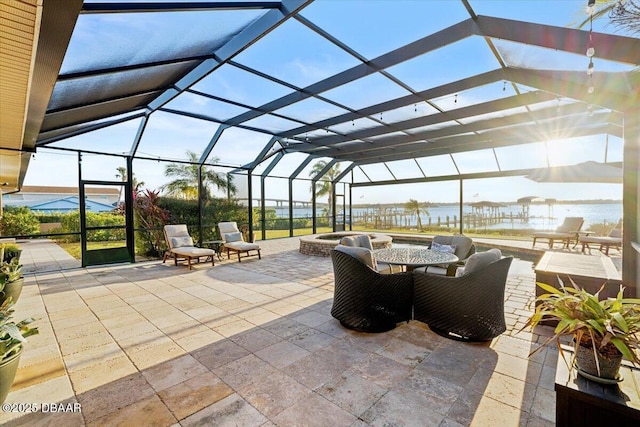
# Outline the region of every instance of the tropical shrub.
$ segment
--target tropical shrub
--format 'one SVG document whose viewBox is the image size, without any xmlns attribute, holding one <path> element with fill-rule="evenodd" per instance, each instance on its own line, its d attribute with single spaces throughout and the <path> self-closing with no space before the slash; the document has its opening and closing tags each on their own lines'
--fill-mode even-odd
<svg viewBox="0 0 640 427">
<path fill-rule="evenodd" d="M 104 227 L 124 225 L 125 221 L 123 214 L 117 211 L 111 212 L 86 212 L 86 221 L 88 227 Z M 87 235 L 87 241 L 104 241 L 125 240 L 125 229 L 107 229 L 105 230 L 92 230 Z M 79 233 L 80 229 L 80 216 L 79 211 L 74 211 L 61 216 L 60 220 L 61 226 L 60 232 L 65 233 Z M 70 234 L 60 239 L 67 242 L 76 242 L 80 241 L 80 234 Z"/>
<path fill-rule="evenodd" d="M 158 192 L 148 189 L 140 194 L 135 196 L 134 203 L 134 222 L 136 230 L 136 251 L 147 256 L 160 256 L 163 250 L 164 244 L 163 226 L 168 223 L 169 217 L 169 211 L 159 206 L 160 198 Z"/>
<path fill-rule="evenodd" d="M 5 236 L 19 236 L 30 235 L 39 233 L 39 222 L 36 216 L 28 207 L 22 206 L 20 207 L 8 206 L 4 208 L 2 219 L 0 217 L 0 235 Z"/>
</svg>

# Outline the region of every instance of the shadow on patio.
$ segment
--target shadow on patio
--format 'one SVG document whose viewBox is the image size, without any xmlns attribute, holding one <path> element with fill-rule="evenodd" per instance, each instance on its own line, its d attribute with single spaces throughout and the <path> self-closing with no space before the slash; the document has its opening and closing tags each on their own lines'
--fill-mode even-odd
<svg viewBox="0 0 640 427">
<path fill-rule="evenodd" d="M 442 338 L 418 322 L 411 321 L 383 334 L 366 334 L 345 330 L 329 313 L 334 286 L 330 259 L 300 255 L 296 238 L 261 242 L 265 253 L 262 260 L 197 265 L 193 271 L 158 262 L 30 274 L 16 316 L 36 316 L 42 333 L 29 339 L 19 373 L 7 403 L 80 402 L 82 413 L 2 413 L 0 421 L 8 425 L 61 424 L 68 425 L 117 425 L 123 423 L 142 425 L 228 425 L 452 425 L 553 425 L 555 414 L 554 380 L 557 352 L 547 348 L 527 358 L 538 337 L 518 332 L 528 314 L 527 305 L 533 298 L 533 275 L 510 275 L 505 304 L 508 332 L 489 343 L 469 344 Z"/>
</svg>

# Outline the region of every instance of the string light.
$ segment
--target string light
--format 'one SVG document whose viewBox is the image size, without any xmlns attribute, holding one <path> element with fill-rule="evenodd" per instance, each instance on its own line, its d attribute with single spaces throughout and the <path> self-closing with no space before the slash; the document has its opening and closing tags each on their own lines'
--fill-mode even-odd
<svg viewBox="0 0 640 427">
<path fill-rule="evenodd" d="M 458 95 L 456 94 L 455 93 L 454 99 L 454 103 L 457 103 L 457 99 Z"/>
<path fill-rule="evenodd" d="M 587 12 L 590 16 L 590 20 L 589 37 L 587 46 L 586 55 L 589 59 L 589 63 L 586 72 L 589 77 L 589 85 L 587 91 L 589 94 L 593 94 L 595 92 L 595 88 L 593 83 L 593 79 L 594 67 L 593 58 L 595 54 L 595 48 L 593 40 L 593 34 L 592 30 L 593 26 L 593 14 L 595 6 L 595 0 L 588 0 L 587 8 Z M 591 109 L 590 112 L 592 114 Z"/>
</svg>

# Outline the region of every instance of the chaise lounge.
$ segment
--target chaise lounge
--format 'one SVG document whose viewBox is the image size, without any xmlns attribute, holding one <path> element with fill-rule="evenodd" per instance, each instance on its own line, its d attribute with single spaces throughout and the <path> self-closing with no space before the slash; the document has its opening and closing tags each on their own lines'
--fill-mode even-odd
<svg viewBox="0 0 640 427">
<path fill-rule="evenodd" d="M 535 246 L 537 239 L 548 239 L 549 248 L 553 248 L 555 240 L 563 242 L 563 247 L 568 249 L 572 239 L 578 240 L 579 232 L 583 225 L 584 221 L 583 217 L 566 217 L 561 225 L 557 227 L 555 231 L 551 232 L 537 232 L 532 234 L 533 242 L 532 246 Z"/>
<path fill-rule="evenodd" d="M 217 224 L 220 236 L 223 241 L 222 248 L 221 250 L 226 250 L 228 259 L 231 259 L 231 253 L 237 253 L 239 262 L 241 262 L 241 258 L 244 258 L 257 255 L 259 259 L 261 259 L 260 246 L 254 243 L 245 242 L 241 232 L 239 230 L 236 222 L 221 222 Z M 251 254 L 251 251 L 255 251 L 255 254 Z M 243 256 L 240 254 L 246 254 Z"/>
<path fill-rule="evenodd" d="M 212 267 L 214 264 L 214 257 L 216 253 L 213 249 L 200 248 L 193 245 L 193 240 L 189 234 L 186 224 L 179 224 L 175 225 L 165 225 L 163 230 L 168 249 L 164 252 L 163 263 L 172 256 L 174 260 L 174 265 L 178 265 L 178 260 L 185 260 L 190 271 L 192 268 L 192 260 L 194 259 L 199 263 L 201 258 L 211 258 Z"/>
<path fill-rule="evenodd" d="M 609 250 L 612 245 L 619 250 L 622 245 L 622 221 L 619 221 L 614 228 L 611 229 L 607 236 L 580 236 L 579 241 L 582 245 L 582 252 L 584 253 L 586 249 L 591 249 L 588 244 L 598 244 L 600 251 L 604 251 L 607 256 L 609 255 Z"/>
</svg>

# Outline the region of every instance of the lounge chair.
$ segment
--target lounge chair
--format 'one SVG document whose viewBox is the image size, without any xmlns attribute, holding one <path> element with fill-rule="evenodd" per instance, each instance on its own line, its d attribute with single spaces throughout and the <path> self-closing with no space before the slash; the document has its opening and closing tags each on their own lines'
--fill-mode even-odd
<svg viewBox="0 0 640 427">
<path fill-rule="evenodd" d="M 458 262 L 446 265 L 436 265 L 417 268 L 417 271 L 433 274 L 437 274 L 449 276 L 454 276 L 457 268 L 463 266 L 468 258 L 475 253 L 476 249 L 471 238 L 461 235 L 453 235 L 451 236 L 437 235 L 433 239 L 429 247 L 430 249 L 450 252 L 457 256 L 459 260 Z"/>
<path fill-rule="evenodd" d="M 493 249 L 489 251 L 475 254 L 468 258 L 464 271 L 458 278 L 414 271 L 414 319 L 427 323 L 432 331 L 449 338 L 468 341 L 486 341 L 496 337 L 506 330 L 504 314 L 504 295 L 508 271 L 512 260 L 511 256 L 502 258 L 500 251 Z"/>
<path fill-rule="evenodd" d="M 600 252 L 604 250 L 606 256 L 609 256 L 609 248 L 612 246 L 619 250 L 622 244 L 622 219 L 610 231 L 607 236 L 580 236 L 579 241 L 582 245 L 582 252 L 584 253 L 586 248 L 590 250 L 589 244 L 598 244 Z"/>
<path fill-rule="evenodd" d="M 583 217 L 566 217 L 561 225 L 557 227 L 554 232 L 537 232 L 532 234 L 533 240 L 532 246 L 535 246 L 537 239 L 548 239 L 549 248 L 553 248 L 554 242 L 557 240 L 564 243 L 563 247 L 568 249 L 572 239 L 578 240 L 580 230 L 584 222 Z"/>
<path fill-rule="evenodd" d="M 178 265 L 178 259 L 186 260 L 189 270 L 192 270 L 192 260 L 194 259 L 199 263 L 202 257 L 206 258 L 210 257 L 213 267 L 214 261 L 215 251 L 211 249 L 201 248 L 194 246 L 193 240 L 189 234 L 186 224 L 179 224 L 175 225 L 165 225 L 163 230 L 168 249 L 164 252 L 163 263 L 172 256 L 174 260 L 174 265 Z"/>
<path fill-rule="evenodd" d="M 220 222 L 218 225 L 220 236 L 223 242 L 221 251 L 226 250 L 228 259 L 231 259 L 231 252 L 238 253 L 238 261 L 241 262 L 241 258 L 244 258 L 257 255 L 260 260 L 261 258 L 261 249 L 259 245 L 254 243 L 245 242 L 241 232 L 239 230 L 236 222 Z M 251 254 L 250 251 L 256 251 L 256 254 Z M 246 254 L 243 256 L 240 254 Z"/>
</svg>

